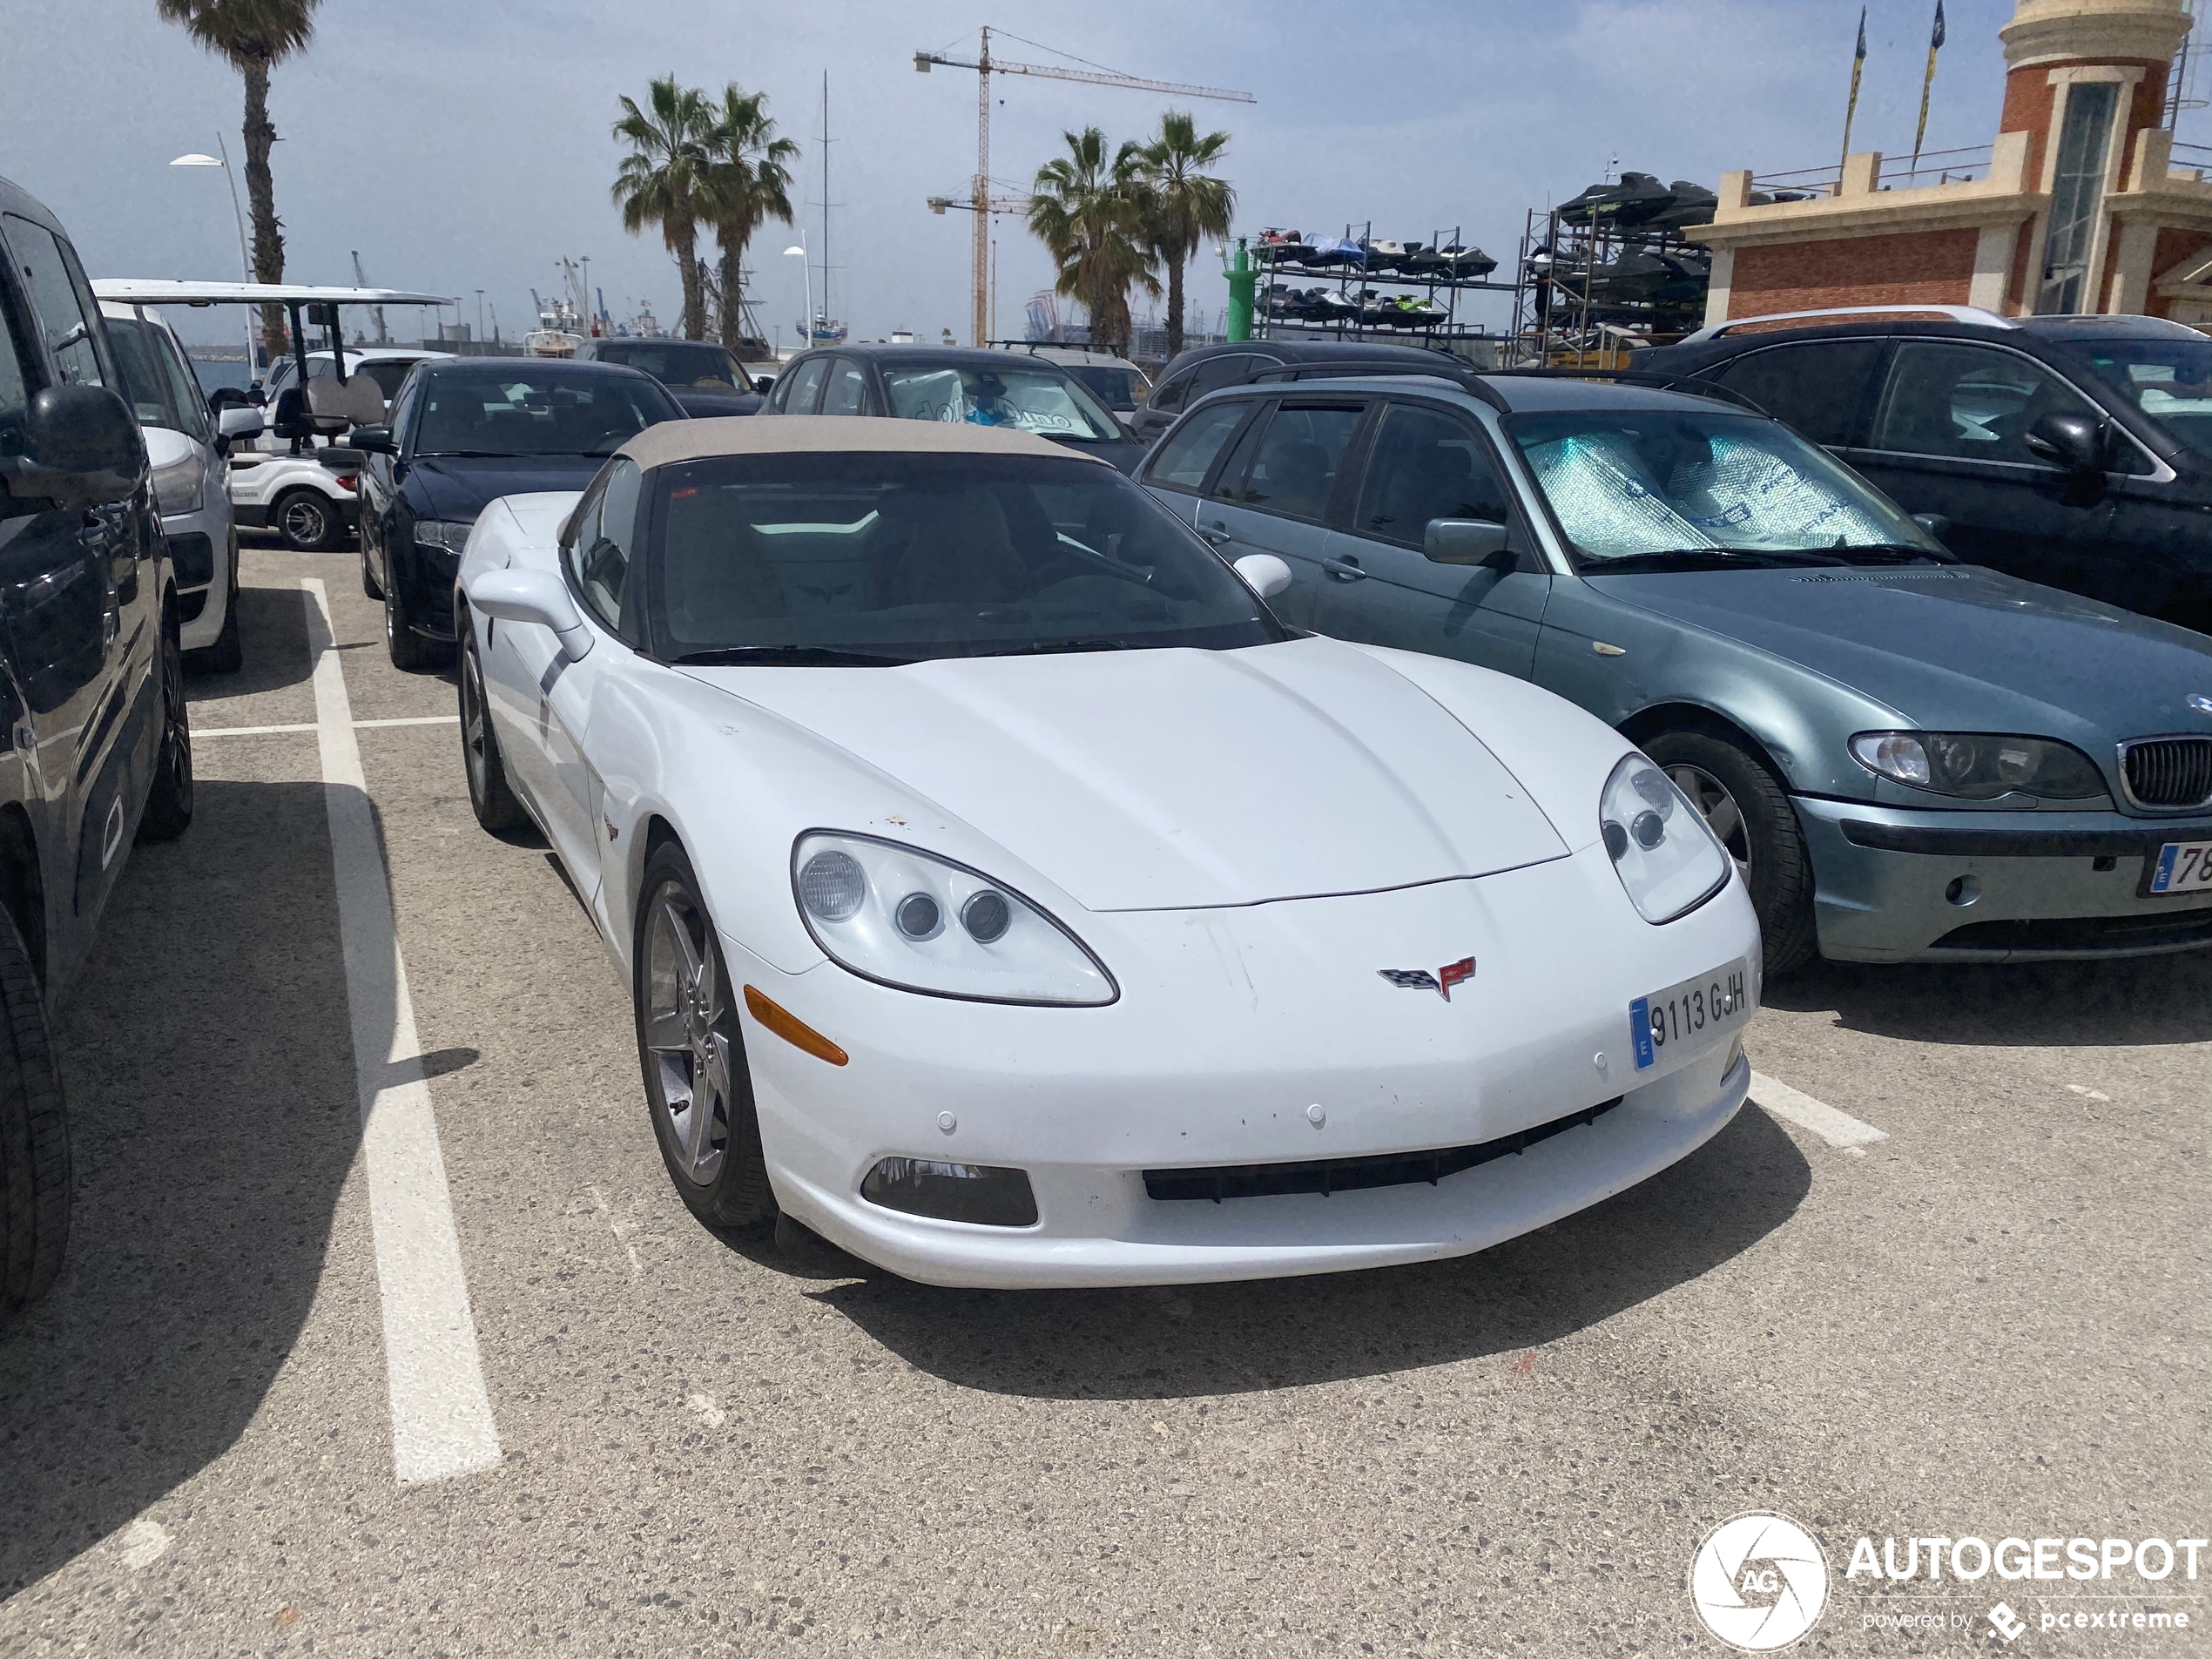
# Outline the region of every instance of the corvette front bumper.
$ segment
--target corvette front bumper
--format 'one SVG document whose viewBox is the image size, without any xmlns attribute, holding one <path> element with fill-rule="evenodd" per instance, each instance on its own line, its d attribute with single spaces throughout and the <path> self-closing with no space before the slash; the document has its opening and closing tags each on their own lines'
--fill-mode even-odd
<svg viewBox="0 0 2212 1659">
<path fill-rule="evenodd" d="M 1649 927 L 1630 909 L 1601 847 L 1487 878 L 1386 893 L 1205 911 L 1065 916 L 1117 974 L 1122 998 L 1104 1009 L 1022 1008 L 916 995 L 865 981 L 831 963 L 785 974 L 725 937 L 731 970 L 848 1051 L 849 1064 L 832 1067 L 745 1019 L 743 1032 L 772 1178 L 784 1209 L 856 1255 L 927 1283 L 982 1286 L 1070 1286 L 1222 1280 L 1346 1270 L 1471 1253 L 1599 1202 L 1679 1160 L 1720 1130 L 1744 1102 L 1750 1068 L 1734 1035 L 1672 1050 L 1639 1074 L 1628 1023 L 1631 999 L 1757 953 L 1757 927 L 1739 885 L 1667 927 Z M 1490 1143 L 1619 1100 L 1595 1119 L 1436 1181 L 1346 1190 L 1207 1199 L 1149 1197 L 1144 1172 L 1347 1159 Z M 1039 1214 L 1033 1226 L 998 1227 L 934 1219 L 880 1207 L 860 1197 L 862 1178 L 884 1157 L 1019 1168 L 1028 1172 Z M 1378 970 L 1471 955 L 1478 971 L 1450 997 L 1393 986 Z"/>
</svg>

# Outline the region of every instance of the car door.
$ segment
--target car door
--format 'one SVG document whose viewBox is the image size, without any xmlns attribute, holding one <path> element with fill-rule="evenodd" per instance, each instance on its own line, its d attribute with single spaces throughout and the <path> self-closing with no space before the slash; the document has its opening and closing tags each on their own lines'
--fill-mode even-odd
<svg viewBox="0 0 2212 1659">
<path fill-rule="evenodd" d="M 829 360 L 822 355 L 805 359 L 779 382 L 777 390 L 779 413 L 804 415 L 816 413 Z"/>
<path fill-rule="evenodd" d="M 1271 401 L 1245 428 L 1194 515 L 1196 529 L 1231 562 L 1252 553 L 1274 554 L 1291 569 L 1292 586 L 1269 602 L 1276 615 L 1295 627 L 1312 627 L 1330 536 L 1329 515 L 1346 454 L 1367 413 L 1366 397 L 1290 395 Z"/>
<path fill-rule="evenodd" d="M 356 472 L 357 528 L 364 572 L 374 572 L 380 585 L 391 578 L 388 543 L 391 512 L 403 474 L 402 456 L 411 445 L 416 419 L 431 373 L 426 370 L 410 374 L 402 386 L 389 416 L 393 452 L 364 451 Z"/>
<path fill-rule="evenodd" d="M 850 358 L 839 357 L 833 360 L 825 381 L 820 411 L 825 415 L 865 416 L 869 411 L 867 377 L 861 365 Z"/>
<path fill-rule="evenodd" d="M 1505 483 L 1494 450 L 1476 425 L 1454 410 L 1411 401 L 1386 401 L 1369 443 L 1348 526 L 1327 536 L 1313 627 L 1328 635 L 1470 661 L 1525 678 L 1530 674 L 1552 579 Z M 1439 519 L 1478 521 L 1502 527 L 1506 544 L 1479 564 L 1442 562 L 1426 550 L 1427 525 Z"/>
<path fill-rule="evenodd" d="M 1898 341 L 1885 370 L 1865 447 L 1844 449 L 1843 457 L 1912 514 L 1939 514 L 1950 522 L 1941 538 L 1959 557 L 2028 579 L 2097 596 L 2125 587 L 2124 559 L 2113 546 L 2115 509 L 2108 492 L 2035 455 L 2024 441 L 2034 422 L 2047 412 L 2066 412 L 2101 422 L 2102 414 L 2051 368 L 2026 354 L 1970 340 L 1908 339 Z"/>
<path fill-rule="evenodd" d="M 1742 395 L 1811 441 L 1840 452 L 1864 445 L 1868 402 L 1890 343 L 1885 336 L 1796 342 L 1744 352 L 1703 376 Z"/>
<path fill-rule="evenodd" d="M 31 654 L 47 657 L 50 669 L 30 711 L 46 789 L 69 824 L 76 870 L 71 909 L 89 927 L 123 865 L 122 836 L 132 809 L 132 738 L 142 738 L 156 722 L 145 708 L 152 699 L 158 631 L 148 624 L 158 599 L 151 577 L 158 552 L 150 502 L 141 498 L 102 504 L 71 514 L 76 551 L 71 556 L 57 541 L 48 546 L 51 562 L 29 577 L 19 603 L 27 624 L 44 636 Z M 72 252 L 44 227 L 16 216 L 0 216 L 14 273 L 56 376 L 66 383 L 110 385 L 115 381 L 98 308 Z"/>
<path fill-rule="evenodd" d="M 1141 480 L 1157 498 L 1186 524 L 1193 523 L 1207 483 L 1224 452 L 1262 401 L 1243 398 L 1222 400 L 1191 415 L 1159 445 L 1142 470 Z"/>
</svg>

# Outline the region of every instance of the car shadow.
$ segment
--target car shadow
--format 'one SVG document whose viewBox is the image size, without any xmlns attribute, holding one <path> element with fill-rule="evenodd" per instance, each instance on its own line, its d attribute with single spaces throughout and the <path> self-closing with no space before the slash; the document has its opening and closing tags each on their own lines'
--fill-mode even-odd
<svg viewBox="0 0 2212 1659">
<path fill-rule="evenodd" d="M 2212 1040 L 2212 950 L 2114 960 L 1952 966 L 1827 963 L 1765 984 L 1764 1000 L 1768 1008 L 1795 1013 L 1832 1012 L 1838 1027 L 1898 1040 L 1952 1045 L 2038 1048 L 2155 1046 L 2196 1043 Z"/>
<path fill-rule="evenodd" d="M 0 1599 L 33 1583 L 145 1511 L 230 1447 L 253 1416 L 296 1342 L 322 1277 L 335 1205 L 361 1137 L 347 992 L 320 783 L 248 783 L 199 779 L 194 826 L 177 842 L 137 847 L 105 915 L 95 948 L 54 1023 L 68 1099 L 76 1176 L 72 1235 L 63 1275 L 49 1294 L 0 1334 Z M 465 1049 L 432 1055 L 427 1069 L 448 1072 L 476 1058 Z"/>
<path fill-rule="evenodd" d="M 1122 1291 L 1008 1291 L 950 1290 L 917 1285 L 845 1258 L 824 1245 L 771 1252 L 752 1238 L 732 1246 L 801 1277 L 826 1277 L 839 1261 L 858 1277 L 808 1291 L 913 1366 L 957 1385 L 994 1393 L 1053 1399 L 1143 1399 L 1216 1395 L 1307 1385 L 1447 1364 L 1549 1344 L 1660 1295 L 1727 1262 L 1788 1221 L 1810 1190 L 1811 1167 L 1788 1136 L 1761 1110 L 1748 1109 L 1691 1157 L 1602 1204 L 1474 1256 L 1412 1266 L 1307 1278 Z"/>
<path fill-rule="evenodd" d="M 312 675 L 302 591 L 295 585 L 284 588 L 243 586 L 235 597 L 245 647 L 243 666 L 233 674 L 193 672 L 187 680 L 187 698 L 196 711 L 236 698 L 284 688 L 307 681 Z"/>
</svg>

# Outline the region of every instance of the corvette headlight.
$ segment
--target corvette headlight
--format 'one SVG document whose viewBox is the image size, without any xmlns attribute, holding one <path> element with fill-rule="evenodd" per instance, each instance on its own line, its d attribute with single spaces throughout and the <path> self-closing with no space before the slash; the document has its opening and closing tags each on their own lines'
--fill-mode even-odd
<svg viewBox="0 0 2212 1659">
<path fill-rule="evenodd" d="M 855 834 L 814 832 L 801 836 L 793 848 L 793 888 L 803 919 L 818 944 L 837 962 L 861 976 L 903 989 L 968 1000 L 1069 1007 L 1103 1006 L 1116 1000 L 1117 988 L 1102 963 L 1062 924 L 1017 894 L 979 872 L 910 846 Z"/>
<path fill-rule="evenodd" d="M 458 555 L 463 552 L 474 522 L 468 522 L 417 519 L 414 528 L 414 542 L 419 546 L 435 548 Z"/>
<path fill-rule="evenodd" d="M 1605 845 L 1628 895 L 1647 922 L 1668 923 L 1695 908 L 1726 884 L 1733 861 L 1694 807 L 1652 760 L 1638 752 L 1626 757 L 1614 769 L 1601 797 L 1601 828 Z"/>
<path fill-rule="evenodd" d="M 152 469 L 151 479 L 158 511 L 165 516 L 196 511 L 201 501 L 206 468 L 196 447 L 173 464 Z"/>
<path fill-rule="evenodd" d="M 2014 792 L 2055 799 L 2080 799 L 2107 794 L 2105 780 L 2089 758 L 2067 744 L 2043 738 L 2002 734 L 1878 732 L 1856 734 L 1848 745 L 1854 759 L 1869 771 L 1901 785 L 1958 798 L 1987 799 Z"/>
</svg>

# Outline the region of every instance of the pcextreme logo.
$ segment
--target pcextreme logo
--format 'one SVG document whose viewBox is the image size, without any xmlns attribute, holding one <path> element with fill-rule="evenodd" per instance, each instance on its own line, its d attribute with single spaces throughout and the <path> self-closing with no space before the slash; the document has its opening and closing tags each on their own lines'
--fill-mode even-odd
<svg viewBox="0 0 2212 1659">
<path fill-rule="evenodd" d="M 1705 1538 L 1693 1560 L 1689 1585 L 1692 1605 L 1707 1630 L 1727 1645 L 1745 1652 L 1770 1652 L 1788 1647 L 1805 1635 L 1818 1620 L 1829 1597 L 1829 1570 L 1820 1546 L 1808 1530 L 1784 1515 L 1753 1511 L 1725 1521 Z"/>
</svg>

